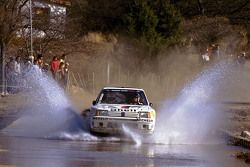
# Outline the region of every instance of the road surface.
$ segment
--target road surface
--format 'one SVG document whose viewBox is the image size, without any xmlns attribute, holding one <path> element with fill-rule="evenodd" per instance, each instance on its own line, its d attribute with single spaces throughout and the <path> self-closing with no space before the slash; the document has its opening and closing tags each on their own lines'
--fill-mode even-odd
<svg viewBox="0 0 250 167">
<path fill-rule="evenodd" d="M 29 166 L 36 167 L 80 167 L 84 166 L 97 167 L 164 167 L 168 166 L 171 167 L 198 166 L 196 167 L 232 167 L 239 166 L 243 167 L 247 165 L 242 161 L 234 159 L 233 154 L 242 149 L 238 147 L 228 146 L 222 144 L 214 145 L 167 145 L 147 144 L 143 144 L 139 146 L 130 142 L 106 141 L 55 140 L 34 138 L 12 137 L 2 134 L 0 137 L 0 166 L 18 166 L 25 167 Z"/>
</svg>

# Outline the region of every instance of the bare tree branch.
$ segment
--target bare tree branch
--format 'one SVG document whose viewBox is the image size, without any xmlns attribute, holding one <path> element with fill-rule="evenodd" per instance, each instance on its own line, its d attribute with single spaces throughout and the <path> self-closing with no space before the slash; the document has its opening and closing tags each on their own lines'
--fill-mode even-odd
<svg viewBox="0 0 250 167">
<path fill-rule="evenodd" d="M 234 9 L 229 12 L 229 14 L 234 14 L 240 12 L 243 8 L 249 4 L 250 4 L 250 1 L 248 0 L 243 1 L 245 2 L 240 1 L 243 3 L 239 5 Z"/>
</svg>

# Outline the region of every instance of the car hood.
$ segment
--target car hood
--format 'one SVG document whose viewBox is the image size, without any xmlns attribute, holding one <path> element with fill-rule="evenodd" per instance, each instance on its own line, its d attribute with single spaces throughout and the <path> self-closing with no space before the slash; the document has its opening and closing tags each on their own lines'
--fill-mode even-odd
<svg viewBox="0 0 250 167">
<path fill-rule="evenodd" d="M 130 105 L 122 104 L 124 105 L 118 104 L 99 104 L 95 106 L 96 109 L 101 110 L 113 111 L 122 112 L 136 112 L 147 111 L 151 111 L 154 109 L 150 106 L 146 105 Z"/>
</svg>

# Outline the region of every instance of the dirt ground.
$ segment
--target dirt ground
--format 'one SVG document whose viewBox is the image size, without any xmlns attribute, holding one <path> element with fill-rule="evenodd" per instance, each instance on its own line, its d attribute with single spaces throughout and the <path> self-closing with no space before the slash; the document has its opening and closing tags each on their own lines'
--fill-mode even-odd
<svg viewBox="0 0 250 167">
<path fill-rule="evenodd" d="M 244 103 L 246 104 L 228 104 L 228 105 L 225 110 L 225 116 L 226 120 L 224 129 L 229 131 L 238 136 L 240 136 L 242 131 L 250 131 L 250 104 Z"/>
</svg>

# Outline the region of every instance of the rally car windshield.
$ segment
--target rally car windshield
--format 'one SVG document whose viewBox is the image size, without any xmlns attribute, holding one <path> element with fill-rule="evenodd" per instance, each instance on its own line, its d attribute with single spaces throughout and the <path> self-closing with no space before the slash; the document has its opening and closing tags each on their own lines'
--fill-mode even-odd
<svg viewBox="0 0 250 167">
<path fill-rule="evenodd" d="M 139 90 L 120 90 L 114 89 L 116 90 L 109 89 L 107 90 L 103 90 L 100 94 L 97 100 L 99 103 L 106 104 L 121 104 L 138 105 L 148 105 L 148 103 L 145 95 L 143 91 Z"/>
</svg>

